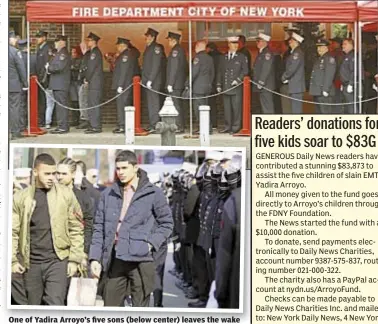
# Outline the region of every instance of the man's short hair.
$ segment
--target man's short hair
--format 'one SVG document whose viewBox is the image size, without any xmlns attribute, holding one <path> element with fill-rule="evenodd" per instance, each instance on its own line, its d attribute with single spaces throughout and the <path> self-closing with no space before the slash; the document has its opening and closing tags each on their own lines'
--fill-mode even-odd
<svg viewBox="0 0 378 324">
<path fill-rule="evenodd" d="M 131 151 L 127 150 L 123 150 L 118 153 L 115 160 L 116 164 L 118 162 L 127 162 L 132 165 L 135 166 L 137 163 L 137 158 L 135 153 Z"/>
<path fill-rule="evenodd" d="M 353 45 L 354 45 L 354 40 L 351 38 L 345 38 L 344 41 L 345 41 Z"/>
<path fill-rule="evenodd" d="M 77 161 L 76 162 L 76 167 L 80 167 L 82 171 L 84 176 L 85 176 L 87 171 L 87 167 L 85 163 L 81 160 Z"/>
<path fill-rule="evenodd" d="M 243 44 L 247 43 L 246 42 L 246 37 L 243 35 L 238 35 L 239 39 L 239 41 Z"/>
<path fill-rule="evenodd" d="M 53 157 L 50 155 L 46 153 L 40 153 L 35 159 L 33 165 L 34 168 L 36 168 L 40 165 L 43 164 L 52 166 L 57 164 L 56 163 Z"/>
</svg>

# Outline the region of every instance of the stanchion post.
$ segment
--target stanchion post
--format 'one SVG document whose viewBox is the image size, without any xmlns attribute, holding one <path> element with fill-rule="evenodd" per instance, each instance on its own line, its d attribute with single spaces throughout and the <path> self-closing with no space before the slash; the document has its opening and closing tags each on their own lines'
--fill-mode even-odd
<svg viewBox="0 0 378 324">
<path fill-rule="evenodd" d="M 35 137 L 34 136 L 46 134 L 48 132 L 45 130 L 43 130 L 38 127 L 38 90 L 37 77 L 35 76 L 31 76 L 30 81 L 29 89 L 30 93 L 30 112 L 29 110 L 30 118 L 30 128 L 29 126 L 30 131 L 26 131 L 22 134 L 25 136 Z"/>
<path fill-rule="evenodd" d="M 232 136 L 251 136 L 251 106 L 250 108 L 251 102 L 251 87 L 250 76 L 245 76 L 243 82 L 243 104 L 242 125 L 242 129 L 237 133 Z"/>
<path fill-rule="evenodd" d="M 200 145 L 203 146 L 210 146 L 210 106 L 205 105 L 201 105 L 200 107 L 199 105 L 200 129 Z"/>
<path fill-rule="evenodd" d="M 128 106 L 126 107 L 125 108 L 125 144 L 128 145 L 134 145 L 135 143 L 135 116 L 135 108 L 132 106 Z"/>
<path fill-rule="evenodd" d="M 138 136 L 144 136 L 148 135 L 148 132 L 141 128 L 141 87 L 140 83 L 141 79 L 140 76 L 134 76 L 133 79 L 133 102 L 135 110 L 135 135 Z"/>
</svg>

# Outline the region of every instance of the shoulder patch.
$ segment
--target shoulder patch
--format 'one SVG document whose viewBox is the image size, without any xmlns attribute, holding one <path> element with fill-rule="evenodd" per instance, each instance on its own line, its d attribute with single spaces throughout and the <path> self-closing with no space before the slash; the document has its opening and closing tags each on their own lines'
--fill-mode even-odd
<svg viewBox="0 0 378 324">
<path fill-rule="evenodd" d="M 199 63 L 199 58 L 196 57 L 193 62 L 194 66 L 195 65 Z"/>
<path fill-rule="evenodd" d="M 161 52 L 160 46 L 155 46 L 154 51 L 156 54 L 160 54 Z"/>
<path fill-rule="evenodd" d="M 128 56 L 126 55 L 125 54 L 122 58 L 122 62 L 127 62 L 128 60 Z"/>
<path fill-rule="evenodd" d="M 17 51 L 17 55 L 20 56 L 18 57 L 22 59 L 22 55 L 21 51 Z"/>
<path fill-rule="evenodd" d="M 335 64 L 335 62 L 336 62 L 334 57 L 330 57 L 329 63 L 330 61 L 331 64 Z"/>
<path fill-rule="evenodd" d="M 173 58 L 174 57 L 177 57 L 178 53 L 177 49 L 176 51 L 175 49 L 172 53 Z"/>
<path fill-rule="evenodd" d="M 297 52 L 293 54 L 293 59 L 296 60 L 299 58 L 299 52 L 298 54 Z"/>
<path fill-rule="evenodd" d="M 265 59 L 268 60 L 272 59 L 271 58 L 271 54 L 270 53 L 266 53 L 265 55 Z"/>
<path fill-rule="evenodd" d="M 66 57 L 65 54 L 60 54 L 59 57 L 59 59 L 63 61 L 63 59 L 64 61 Z"/>
<path fill-rule="evenodd" d="M 91 60 L 94 60 L 96 58 L 96 54 L 94 53 L 92 53 L 90 57 Z"/>
</svg>

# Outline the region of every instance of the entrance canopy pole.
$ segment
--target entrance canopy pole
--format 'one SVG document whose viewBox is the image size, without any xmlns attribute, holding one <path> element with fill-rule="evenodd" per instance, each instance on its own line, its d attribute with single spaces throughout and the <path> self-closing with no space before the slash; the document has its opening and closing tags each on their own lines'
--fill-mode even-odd
<svg viewBox="0 0 378 324">
<path fill-rule="evenodd" d="M 28 134 L 32 133 L 31 132 L 30 127 L 30 91 L 31 93 L 30 84 L 30 54 L 31 56 L 30 45 L 31 42 L 30 37 L 30 23 L 31 22 L 27 21 L 27 48 L 28 52 L 27 59 L 27 79 L 28 83 L 27 100 L 27 104 L 28 124 Z"/>
<path fill-rule="evenodd" d="M 357 112 L 357 86 L 358 88 L 357 81 L 357 72 L 358 74 L 357 67 L 357 55 L 358 29 L 357 22 L 354 22 L 354 86 L 353 91 L 354 95 L 353 99 L 354 103 L 354 114 L 358 113 Z"/>
<path fill-rule="evenodd" d="M 358 46 L 358 50 L 360 55 L 358 55 L 358 76 L 359 80 L 358 81 L 359 85 L 358 90 L 359 91 L 358 95 L 359 109 L 359 113 L 362 114 L 362 79 L 363 75 L 362 74 L 364 73 L 362 67 L 362 29 L 364 24 L 360 22 L 358 22 L 358 30 L 359 34 L 358 37 L 358 41 L 359 45 Z"/>
<path fill-rule="evenodd" d="M 193 127 L 193 113 L 192 108 L 193 110 L 192 95 L 192 27 L 191 20 L 188 21 L 189 33 L 189 80 L 189 95 L 190 115 L 190 137 L 192 137 Z"/>
<path fill-rule="evenodd" d="M 62 34 L 64 37 L 65 33 L 65 26 L 63 23 L 61 29 L 62 27 Z"/>
</svg>

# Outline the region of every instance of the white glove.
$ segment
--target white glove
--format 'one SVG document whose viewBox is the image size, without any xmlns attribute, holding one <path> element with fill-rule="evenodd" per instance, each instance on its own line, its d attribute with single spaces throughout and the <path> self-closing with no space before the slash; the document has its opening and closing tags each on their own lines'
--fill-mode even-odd
<svg viewBox="0 0 378 324">
<path fill-rule="evenodd" d="M 46 71 L 47 69 L 48 71 L 49 63 L 46 63 L 45 67 Z"/>
<path fill-rule="evenodd" d="M 178 252 L 179 251 L 181 247 L 181 243 L 177 243 L 176 245 L 175 252 Z"/>
<path fill-rule="evenodd" d="M 118 87 L 117 90 L 118 95 L 119 94 L 122 93 L 123 89 L 122 87 Z"/>
<path fill-rule="evenodd" d="M 92 275 L 98 278 L 100 277 L 101 272 L 102 268 L 100 263 L 97 261 L 92 261 L 90 265 L 90 268 Z"/>
<path fill-rule="evenodd" d="M 221 87 L 218 87 L 217 90 L 218 94 L 219 93 L 222 91 Z"/>
<path fill-rule="evenodd" d="M 257 87 L 259 90 L 263 88 L 262 87 L 261 85 L 257 85 Z"/>
<path fill-rule="evenodd" d="M 27 86 L 26 88 L 22 88 L 23 91 L 28 91 L 28 90 Z"/>
<path fill-rule="evenodd" d="M 342 92 L 344 88 L 343 89 L 343 85 L 340 86 L 340 91 Z"/>
<path fill-rule="evenodd" d="M 72 277 L 77 273 L 78 269 L 78 264 L 75 262 L 68 261 L 70 262 L 68 262 L 67 271 L 67 275 L 68 277 Z"/>
<path fill-rule="evenodd" d="M 235 80 L 230 84 L 233 86 L 237 85 L 239 83 Z"/>
<path fill-rule="evenodd" d="M 171 93 L 173 92 L 173 87 L 170 85 L 168 85 L 167 88 L 168 92 Z"/>
<path fill-rule="evenodd" d="M 289 80 L 285 80 L 284 82 L 283 80 L 283 84 L 285 84 L 289 83 Z"/>
<path fill-rule="evenodd" d="M 152 81 L 148 81 L 146 84 L 147 88 L 150 89 L 152 88 Z"/>
<path fill-rule="evenodd" d="M 17 273 L 21 274 L 25 272 L 25 268 L 19 263 L 18 262 L 13 265 L 12 266 L 12 273 Z"/>
<path fill-rule="evenodd" d="M 218 302 L 217 301 L 214 295 L 216 288 L 216 283 L 217 282 L 213 281 L 210 288 L 209 298 L 207 302 L 206 308 L 219 308 Z"/>
<path fill-rule="evenodd" d="M 324 97 L 328 97 L 329 95 L 327 92 L 323 91 L 322 93 Z"/>
<path fill-rule="evenodd" d="M 153 245 L 149 243 L 148 244 L 149 248 L 149 252 L 151 252 L 153 248 Z"/>
<path fill-rule="evenodd" d="M 373 84 L 372 88 L 377 92 L 378 92 L 378 86 L 375 84 Z"/>
<path fill-rule="evenodd" d="M 348 85 L 347 88 L 347 93 L 352 93 L 353 91 L 353 86 L 352 85 Z"/>
</svg>

